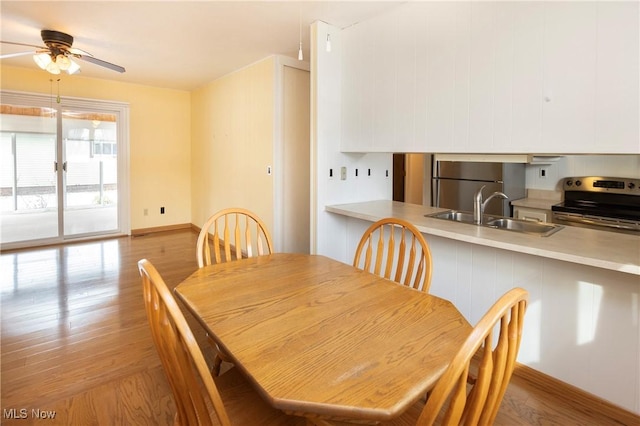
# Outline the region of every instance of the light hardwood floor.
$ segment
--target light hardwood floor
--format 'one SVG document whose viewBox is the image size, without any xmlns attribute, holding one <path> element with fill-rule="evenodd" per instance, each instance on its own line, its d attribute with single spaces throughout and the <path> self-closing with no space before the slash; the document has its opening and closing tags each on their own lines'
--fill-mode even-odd
<svg viewBox="0 0 640 426">
<path fill-rule="evenodd" d="M 1 312 L 1 424 L 6 425 L 18 424 L 75 425 L 172 425 L 174 405 L 171 394 L 150 336 L 143 305 L 137 261 L 144 257 L 153 262 L 168 284 L 173 287 L 197 268 L 195 250 L 197 234 L 190 230 L 184 230 L 10 252 L 0 254 Z M 573 389 L 556 384 L 522 367 L 512 380 L 496 423 L 500 425 L 640 425 L 640 417 L 615 409 Z M 213 354 L 200 327 L 186 314 L 209 362 L 213 360 Z M 36 418 L 54 413 L 54 419 Z"/>
</svg>

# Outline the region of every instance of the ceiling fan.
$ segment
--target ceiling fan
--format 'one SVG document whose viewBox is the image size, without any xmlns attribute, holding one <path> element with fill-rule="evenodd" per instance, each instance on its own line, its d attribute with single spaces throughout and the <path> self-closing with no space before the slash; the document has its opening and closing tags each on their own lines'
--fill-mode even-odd
<svg viewBox="0 0 640 426">
<path fill-rule="evenodd" d="M 74 40 L 72 36 L 62 32 L 51 30 L 41 30 L 41 37 L 46 47 L 22 43 L 4 41 L 0 41 L 0 43 L 21 46 L 32 47 L 38 49 L 35 51 L 30 51 L 1 55 L 0 59 L 2 59 L 33 54 L 34 60 L 39 67 L 53 74 L 58 74 L 62 71 L 72 74 L 80 71 L 80 66 L 73 60 L 77 58 L 121 73 L 125 72 L 125 68 L 121 66 L 96 58 L 88 52 L 72 47 L 73 41 Z"/>
</svg>

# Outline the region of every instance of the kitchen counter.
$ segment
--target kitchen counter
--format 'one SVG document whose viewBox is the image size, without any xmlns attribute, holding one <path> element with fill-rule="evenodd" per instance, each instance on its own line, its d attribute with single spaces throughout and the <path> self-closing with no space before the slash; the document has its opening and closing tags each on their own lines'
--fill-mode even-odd
<svg viewBox="0 0 640 426">
<path fill-rule="evenodd" d="M 534 198 L 528 197 L 520 199 L 511 201 L 511 205 L 518 207 L 532 208 L 535 209 L 550 210 L 553 205 L 559 203 L 560 201 L 551 200 L 540 198 Z"/>
<path fill-rule="evenodd" d="M 528 189 L 526 198 L 519 199 L 511 201 L 511 205 L 518 207 L 531 208 L 535 209 L 550 210 L 552 206 L 561 202 L 562 200 L 562 193 L 555 191 L 542 190 Z"/>
<path fill-rule="evenodd" d="M 326 211 L 337 214 L 373 222 L 385 217 L 396 217 L 410 221 L 423 233 L 465 242 L 579 264 L 617 271 L 629 274 L 640 275 L 640 237 L 632 235 L 567 226 L 548 237 L 543 237 L 532 235 L 425 217 L 429 214 L 447 210 L 443 209 L 386 200 L 326 206 Z"/>
<path fill-rule="evenodd" d="M 363 232 L 373 221 L 390 216 L 406 219 L 416 225 L 426 238 L 431 250 L 433 270 L 430 293 L 452 301 L 470 323 L 474 325 L 501 294 L 513 287 L 524 287 L 531 295 L 525 321 L 518 362 L 598 396 L 636 414 L 640 414 L 640 352 L 640 311 L 637 306 L 640 289 L 640 236 L 568 226 L 547 237 L 525 234 L 433 218 L 424 215 L 447 210 L 391 201 L 371 201 L 356 203 L 325 206 L 326 213 L 344 233 L 344 244 L 321 249 L 339 256 L 342 261 L 350 262 Z"/>
</svg>

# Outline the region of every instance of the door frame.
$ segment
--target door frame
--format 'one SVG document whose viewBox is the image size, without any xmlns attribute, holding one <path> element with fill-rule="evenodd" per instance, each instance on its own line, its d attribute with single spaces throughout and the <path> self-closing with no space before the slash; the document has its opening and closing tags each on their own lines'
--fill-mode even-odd
<svg viewBox="0 0 640 426">
<path fill-rule="evenodd" d="M 16 91 L 2 90 L 0 96 L 3 104 L 27 105 L 38 107 L 55 109 L 58 119 L 57 130 L 57 153 L 62 142 L 61 137 L 62 130 L 60 126 L 63 109 L 75 109 L 113 114 L 117 116 L 117 132 L 118 150 L 117 155 L 118 171 L 117 175 L 118 183 L 118 225 L 116 230 L 112 232 L 99 233 L 94 235 L 68 236 L 63 235 L 60 225 L 58 236 L 53 238 L 6 243 L 2 243 L 2 249 L 5 250 L 74 241 L 78 241 L 131 234 L 130 215 L 129 126 L 129 104 L 124 102 L 110 101 L 68 97 L 61 97 L 57 99 L 52 95 Z M 63 222 L 64 206 L 60 201 L 58 206 L 59 224 Z M 61 180 L 62 173 L 57 174 L 58 189 L 62 191 Z"/>
</svg>

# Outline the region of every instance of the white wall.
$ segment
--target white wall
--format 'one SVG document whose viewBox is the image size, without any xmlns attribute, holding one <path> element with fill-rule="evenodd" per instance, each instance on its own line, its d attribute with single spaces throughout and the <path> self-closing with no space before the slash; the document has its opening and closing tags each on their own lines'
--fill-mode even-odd
<svg viewBox="0 0 640 426">
<path fill-rule="evenodd" d="M 350 263 L 354 254 L 347 251 L 347 243 L 344 220 L 324 211 L 325 205 L 346 203 L 378 199 L 392 199 L 392 154 L 348 154 L 340 152 L 341 78 L 341 43 L 340 30 L 321 22 L 315 22 L 311 29 L 311 118 L 311 193 L 311 252 L 324 255 Z M 332 52 L 326 52 L 325 48 L 326 36 L 331 32 Z M 341 167 L 347 167 L 346 180 L 342 180 L 340 174 Z M 355 177 L 355 168 L 359 169 L 359 177 Z M 329 169 L 333 169 L 333 177 L 329 176 Z M 371 176 L 366 175 L 370 168 Z"/>
<path fill-rule="evenodd" d="M 571 155 L 569 156 L 561 157 L 547 165 L 527 165 L 526 170 L 526 187 L 530 189 L 551 190 L 561 191 L 559 183 L 562 178 L 573 176 L 598 176 L 611 177 L 640 178 L 640 155 Z M 540 176 L 541 169 L 545 169 L 545 177 Z"/>
</svg>

